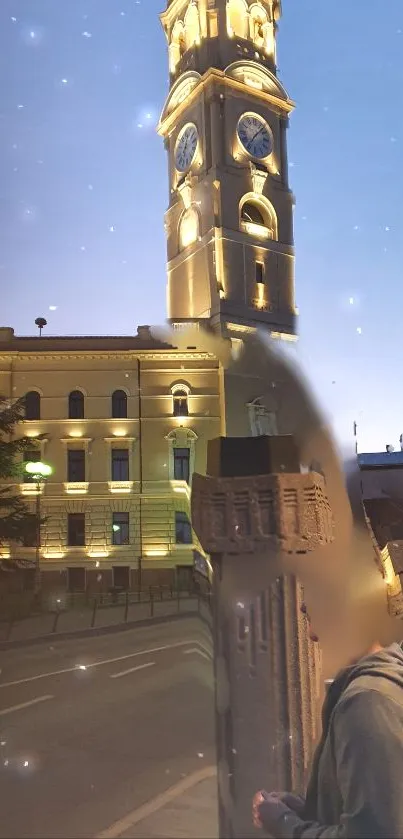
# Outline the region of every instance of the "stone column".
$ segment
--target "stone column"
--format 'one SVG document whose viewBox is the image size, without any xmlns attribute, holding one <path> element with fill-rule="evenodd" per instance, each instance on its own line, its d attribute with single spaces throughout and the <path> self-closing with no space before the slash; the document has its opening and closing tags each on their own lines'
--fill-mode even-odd
<svg viewBox="0 0 403 839">
<path fill-rule="evenodd" d="M 296 579 L 283 574 L 285 553 L 304 553 L 331 540 L 333 531 L 331 512 L 327 501 L 323 476 L 313 473 L 301 474 L 293 437 L 261 437 L 257 438 L 220 438 L 209 444 L 207 476 L 194 475 L 192 497 L 193 526 L 205 550 L 210 553 L 214 574 L 213 586 L 218 780 L 220 839 L 247 839 L 256 835 L 251 818 L 252 796 L 260 789 L 302 791 L 316 727 L 316 661 L 300 611 L 302 596 Z"/>
</svg>

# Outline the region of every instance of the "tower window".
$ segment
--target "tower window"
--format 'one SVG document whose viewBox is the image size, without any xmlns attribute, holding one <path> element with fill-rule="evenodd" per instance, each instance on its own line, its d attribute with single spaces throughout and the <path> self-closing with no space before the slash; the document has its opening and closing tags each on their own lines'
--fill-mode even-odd
<svg viewBox="0 0 403 839">
<path fill-rule="evenodd" d="M 173 395 L 173 412 L 174 416 L 179 417 L 186 417 L 189 415 L 188 400 L 188 393 L 184 390 L 176 390 Z"/>
<path fill-rule="evenodd" d="M 234 37 L 247 38 L 249 26 L 248 21 L 248 8 L 245 0 L 228 0 L 226 9 L 227 15 L 227 30 L 230 37 Z"/>
<path fill-rule="evenodd" d="M 125 392 L 121 390 L 116 390 L 112 395 L 112 418 L 127 418 L 127 396 Z"/>
<path fill-rule="evenodd" d="M 255 265 L 255 275 L 256 283 L 259 284 L 263 284 L 264 282 L 264 264 L 260 262 L 256 262 Z"/>
<path fill-rule="evenodd" d="M 265 222 L 262 214 L 257 206 L 251 202 L 247 201 L 242 207 L 241 216 L 241 220 L 245 222 L 250 223 L 256 224 L 264 226 Z"/>
<path fill-rule="evenodd" d="M 69 419 L 84 419 L 84 396 L 82 392 L 78 390 L 74 390 L 69 395 L 69 407 L 68 413 Z"/>
<path fill-rule="evenodd" d="M 179 227 L 179 248 L 181 251 L 198 240 L 200 236 L 200 220 L 198 211 L 195 207 L 191 206 L 182 214 Z"/>
<path fill-rule="evenodd" d="M 277 218 L 274 208 L 270 202 L 263 196 L 255 199 L 253 195 L 247 194 L 242 200 L 240 204 L 240 229 L 246 232 L 250 235 L 260 238 L 269 238 L 274 240 L 278 240 Z"/>
<path fill-rule="evenodd" d="M 36 391 L 29 391 L 25 396 L 25 419 L 30 420 L 36 420 L 40 419 L 40 394 Z"/>
<path fill-rule="evenodd" d="M 217 10 L 208 10 L 208 16 L 209 38 L 213 38 L 218 36 L 218 17 Z"/>
</svg>

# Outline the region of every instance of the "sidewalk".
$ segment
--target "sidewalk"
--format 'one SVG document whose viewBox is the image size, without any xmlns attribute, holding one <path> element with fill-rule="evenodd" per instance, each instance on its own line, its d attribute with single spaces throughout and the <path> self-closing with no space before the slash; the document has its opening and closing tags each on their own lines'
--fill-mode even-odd
<svg viewBox="0 0 403 839">
<path fill-rule="evenodd" d="M 100 834 L 97 839 L 159 839 L 218 839 L 217 784 L 216 767 L 207 767 L 188 776 L 159 796 L 131 813 Z"/>
<path fill-rule="evenodd" d="M 92 608 L 78 609 L 62 612 L 58 615 L 51 613 L 41 614 L 13 623 L 0 622 L 0 651 L 38 643 L 74 638 L 87 637 L 133 629 L 137 626 L 146 626 L 172 620 L 198 616 L 208 622 L 209 612 L 205 604 L 195 596 L 184 596 L 179 599 L 174 599 L 151 602 L 130 603 L 126 614 L 122 606 L 100 606 L 94 616 Z"/>
</svg>

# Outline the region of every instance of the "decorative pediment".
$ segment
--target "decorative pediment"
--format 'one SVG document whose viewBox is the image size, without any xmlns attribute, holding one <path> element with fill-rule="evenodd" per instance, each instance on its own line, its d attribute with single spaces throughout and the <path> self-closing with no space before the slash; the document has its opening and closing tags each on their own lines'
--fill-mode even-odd
<svg viewBox="0 0 403 839">
<path fill-rule="evenodd" d="M 225 75 L 245 84 L 255 90 L 262 91 L 288 103 L 289 105 L 293 104 L 288 95 L 285 89 L 276 76 L 266 68 L 256 62 L 250 61 L 238 61 L 228 66 L 225 71 Z"/>
<path fill-rule="evenodd" d="M 199 437 L 192 429 L 184 427 L 180 427 L 172 430 L 166 435 L 166 439 L 171 442 L 174 446 L 181 447 L 185 447 L 190 446 L 191 443 L 195 443 Z"/>
<path fill-rule="evenodd" d="M 160 118 L 159 129 L 168 116 L 188 97 L 199 82 L 201 78 L 200 72 L 190 71 L 181 76 L 172 88 L 167 99 Z"/>
</svg>

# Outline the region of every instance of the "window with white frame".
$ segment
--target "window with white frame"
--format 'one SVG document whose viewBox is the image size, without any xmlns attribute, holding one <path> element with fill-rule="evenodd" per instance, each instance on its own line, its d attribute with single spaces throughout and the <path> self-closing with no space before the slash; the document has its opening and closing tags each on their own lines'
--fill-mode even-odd
<svg viewBox="0 0 403 839">
<path fill-rule="evenodd" d="M 129 481 L 129 453 L 128 449 L 112 448 L 111 453 L 111 477 L 112 481 Z"/>
<path fill-rule="evenodd" d="M 173 386 L 171 389 L 173 401 L 173 415 L 176 417 L 185 417 L 189 416 L 189 401 L 188 401 L 190 390 L 188 386 L 180 383 Z"/>
<path fill-rule="evenodd" d="M 169 470 L 168 474 L 169 480 L 185 481 L 190 484 L 195 465 L 195 448 L 198 437 L 196 433 L 191 429 L 182 427 L 177 429 L 173 429 L 166 437 L 169 448 L 169 461 L 168 466 Z"/>
</svg>

